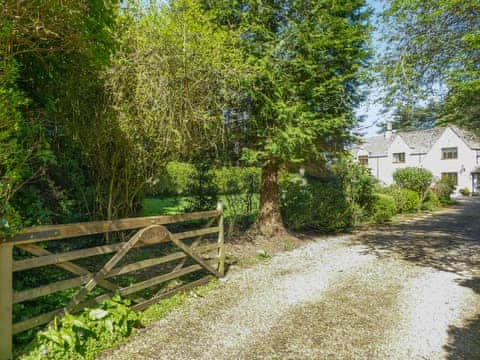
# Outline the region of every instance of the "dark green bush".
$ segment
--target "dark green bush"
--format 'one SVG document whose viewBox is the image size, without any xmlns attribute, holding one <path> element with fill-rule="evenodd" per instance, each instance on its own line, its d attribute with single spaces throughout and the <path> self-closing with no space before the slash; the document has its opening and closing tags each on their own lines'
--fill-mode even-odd
<svg viewBox="0 0 480 360">
<path fill-rule="evenodd" d="M 396 214 L 395 201 L 393 197 L 389 195 L 383 194 L 376 194 L 375 199 L 373 216 L 373 220 L 377 223 L 384 223 L 390 221 L 395 214 Z"/>
<path fill-rule="evenodd" d="M 437 196 L 441 204 L 445 204 L 446 205 L 451 204 L 452 200 L 451 201 L 451 196 L 455 190 L 455 185 L 451 180 L 447 178 L 445 178 L 438 180 L 435 184 L 433 190 L 434 192 Z"/>
<path fill-rule="evenodd" d="M 220 192 L 214 180 L 214 175 L 210 167 L 210 163 L 208 160 L 203 162 L 199 162 L 195 164 L 196 172 L 196 176 L 189 189 L 189 194 L 192 196 L 188 198 L 188 204 L 186 208 L 187 212 L 211 210 L 216 208 L 216 204 L 219 199 Z"/>
<path fill-rule="evenodd" d="M 299 177 L 283 182 L 281 186 L 281 209 L 283 218 L 287 227 L 294 229 L 308 228 L 326 232 L 338 232 L 346 229 L 351 225 L 352 219 L 352 209 L 343 190 L 342 185 L 338 180 L 333 179 L 321 181 L 314 179 L 300 179 Z"/>
<path fill-rule="evenodd" d="M 424 210 L 429 211 L 433 211 L 441 206 L 441 203 L 437 195 L 431 190 L 428 190 L 426 194 L 423 202 L 421 205 L 421 209 Z"/>
<path fill-rule="evenodd" d="M 281 174 L 281 209 L 283 218 L 286 225 L 293 229 L 308 228 L 326 232 L 336 232 L 346 230 L 360 221 L 369 219 L 372 213 L 375 199 L 374 192 L 375 180 L 365 167 L 343 160 L 337 160 L 333 166 L 326 170 L 322 178 L 315 178 L 307 176 L 302 180 L 297 174 Z"/>
<path fill-rule="evenodd" d="M 435 205 L 436 206 L 440 206 L 441 204 L 439 199 L 437 195 L 434 191 L 430 190 L 426 193 L 424 200 L 424 202 L 429 202 Z"/>
<path fill-rule="evenodd" d="M 430 187 L 433 180 L 433 176 L 431 172 L 427 170 L 422 168 L 412 167 L 406 167 L 408 168 L 399 169 L 394 172 L 393 177 L 396 184 L 401 188 L 408 189 L 414 191 L 419 195 L 422 201 L 425 195 L 425 194 Z"/>
</svg>

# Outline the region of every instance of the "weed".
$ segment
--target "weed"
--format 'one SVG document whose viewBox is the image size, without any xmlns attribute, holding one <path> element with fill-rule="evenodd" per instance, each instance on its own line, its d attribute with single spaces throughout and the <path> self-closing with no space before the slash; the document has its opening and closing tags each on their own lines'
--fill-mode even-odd
<svg viewBox="0 0 480 360">
<path fill-rule="evenodd" d="M 257 260 L 264 261 L 268 260 L 272 257 L 264 250 L 259 250 L 257 253 L 256 258 Z"/>
</svg>

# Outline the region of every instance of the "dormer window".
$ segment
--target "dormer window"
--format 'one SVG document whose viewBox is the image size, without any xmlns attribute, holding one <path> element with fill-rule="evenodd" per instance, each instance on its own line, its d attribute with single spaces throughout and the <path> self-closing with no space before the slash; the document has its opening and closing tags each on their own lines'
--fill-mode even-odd
<svg viewBox="0 0 480 360">
<path fill-rule="evenodd" d="M 364 155 L 360 156 L 358 156 L 358 162 L 362 165 L 366 165 L 364 166 L 368 165 L 368 156 Z"/>
<path fill-rule="evenodd" d="M 405 153 L 403 152 L 401 153 L 393 153 L 393 163 L 405 163 Z"/>
<path fill-rule="evenodd" d="M 458 157 L 458 148 L 456 147 L 450 147 L 448 148 L 442 148 L 442 159 L 457 159 Z"/>
</svg>

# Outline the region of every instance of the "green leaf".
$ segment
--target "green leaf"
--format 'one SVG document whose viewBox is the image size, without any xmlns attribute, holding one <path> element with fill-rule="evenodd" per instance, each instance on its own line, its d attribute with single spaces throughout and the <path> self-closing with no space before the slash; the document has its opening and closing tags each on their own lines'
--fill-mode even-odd
<svg viewBox="0 0 480 360">
<path fill-rule="evenodd" d="M 92 320 L 97 320 L 105 318 L 109 313 L 109 312 L 102 309 L 94 309 L 89 311 L 89 318 Z"/>
</svg>

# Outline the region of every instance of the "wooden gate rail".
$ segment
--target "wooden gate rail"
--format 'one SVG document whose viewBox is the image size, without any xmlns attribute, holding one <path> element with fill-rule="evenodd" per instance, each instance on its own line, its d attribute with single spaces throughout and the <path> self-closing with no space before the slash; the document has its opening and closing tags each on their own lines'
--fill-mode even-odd
<svg viewBox="0 0 480 360">
<path fill-rule="evenodd" d="M 168 216 L 156 216 L 61 225 L 38 226 L 26 229 L 10 239 L 0 239 L 0 360 L 12 359 L 12 335 L 49 322 L 56 317 L 60 317 L 67 312 L 75 312 L 103 301 L 117 293 L 134 301 L 132 309 L 141 310 L 158 301 L 181 291 L 186 291 L 207 282 L 214 277 L 224 276 L 225 251 L 224 246 L 223 206 L 220 202 L 216 210 Z M 13 324 L 12 305 L 80 286 L 84 286 L 72 298 L 69 304 L 63 308 L 48 312 Z M 59 253 L 53 253 L 35 244 L 40 242 L 60 240 L 105 233 L 132 230 L 139 229 L 128 241 Z M 54 265 L 76 275 L 76 277 L 17 292 L 13 291 L 13 273 L 50 265 Z M 173 243 L 180 251 L 169 254 L 165 256 L 147 259 L 119 266 L 117 265 L 131 249 L 168 242 Z M 125 287 L 121 287 L 110 280 L 115 277 L 175 261 L 181 261 L 173 269 Z M 207 270 L 210 274 L 192 282 L 187 283 L 165 292 L 159 292 L 150 299 L 132 296 L 140 291 L 181 277 L 201 270 Z M 170 233 L 163 225 L 179 222 L 211 218 L 204 228 L 177 233 Z M 100 271 L 94 273 L 72 261 L 94 256 L 113 254 Z M 13 247 L 20 248 L 36 257 L 13 261 Z M 95 298 L 87 300 L 87 296 L 97 285 L 108 292 Z M 200 242 L 204 235 L 218 234 L 217 242 L 201 245 Z M 213 260 L 203 256 L 213 251 L 218 252 Z M 185 244 L 182 239 L 197 238 L 191 245 Z M 192 259 L 195 264 L 184 267 L 187 259 Z M 219 224 L 212 226 L 217 219 Z"/>
</svg>

